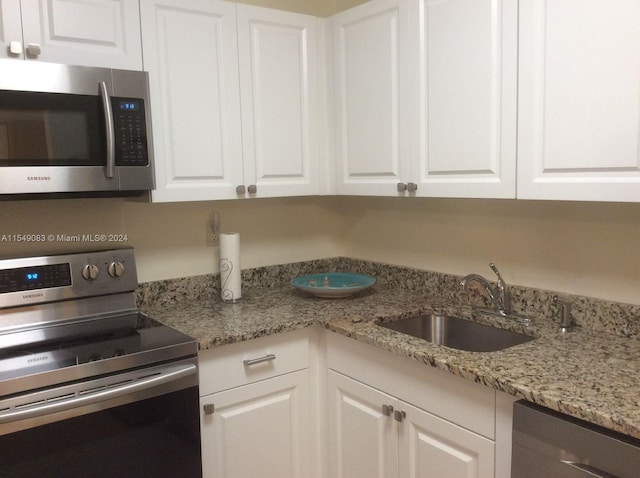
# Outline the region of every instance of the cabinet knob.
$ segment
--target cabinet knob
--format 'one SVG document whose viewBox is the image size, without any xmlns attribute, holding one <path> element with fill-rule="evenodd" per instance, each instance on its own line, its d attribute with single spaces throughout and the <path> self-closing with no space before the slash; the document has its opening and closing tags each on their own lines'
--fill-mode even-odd
<svg viewBox="0 0 640 478">
<path fill-rule="evenodd" d="M 249 194 L 253 194 L 257 193 L 257 186 L 255 185 L 249 185 L 248 188 L 248 192 Z"/>
<path fill-rule="evenodd" d="M 36 57 L 40 55 L 41 53 L 41 48 L 40 44 L 36 43 L 28 43 L 27 46 L 26 51 L 28 56 L 32 57 Z"/>
<path fill-rule="evenodd" d="M 243 185 L 238 185 L 236 188 L 236 192 L 238 195 L 242 195 L 245 194 L 245 186 Z"/>
<path fill-rule="evenodd" d="M 406 416 L 406 412 L 404 411 L 396 410 L 394 413 L 394 419 L 398 422 L 402 422 Z"/>
<path fill-rule="evenodd" d="M 215 411 L 215 405 L 213 404 L 204 404 L 203 409 L 205 415 L 213 415 Z"/>
<path fill-rule="evenodd" d="M 17 41 L 11 41 L 9 44 L 8 52 L 10 56 L 17 56 L 21 55 L 23 51 L 22 44 L 21 42 Z"/>
<path fill-rule="evenodd" d="M 410 182 L 408 183 L 407 184 L 407 190 L 409 193 L 413 193 L 417 191 L 418 187 L 416 183 Z"/>
<path fill-rule="evenodd" d="M 397 183 L 397 192 L 399 192 L 401 193 L 406 191 L 407 189 L 407 184 L 403 183 Z"/>
<path fill-rule="evenodd" d="M 382 413 L 383 415 L 388 417 L 392 415 L 394 408 L 392 405 L 383 404 L 381 408 L 382 409 Z"/>
</svg>

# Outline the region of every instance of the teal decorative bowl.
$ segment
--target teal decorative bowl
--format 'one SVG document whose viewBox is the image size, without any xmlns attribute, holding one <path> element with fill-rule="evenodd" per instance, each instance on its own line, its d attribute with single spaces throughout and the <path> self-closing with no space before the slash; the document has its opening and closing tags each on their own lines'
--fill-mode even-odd
<svg viewBox="0 0 640 478">
<path fill-rule="evenodd" d="M 335 272 L 336 273 L 323 273 L 301 276 L 296 278 L 291 281 L 291 285 L 298 289 L 318 297 L 327 298 L 341 298 L 350 296 L 358 292 L 368 288 L 375 284 L 375 278 L 367 275 L 360 274 Z"/>
</svg>

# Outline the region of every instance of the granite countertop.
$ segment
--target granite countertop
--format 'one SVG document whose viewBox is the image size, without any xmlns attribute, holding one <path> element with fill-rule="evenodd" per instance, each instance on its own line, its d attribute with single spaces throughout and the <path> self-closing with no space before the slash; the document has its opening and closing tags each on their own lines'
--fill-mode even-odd
<svg viewBox="0 0 640 478">
<path fill-rule="evenodd" d="M 640 376 L 640 340 L 579 328 L 566 334 L 558 333 L 554 324 L 544 320 L 535 320 L 526 329 L 505 319 L 478 314 L 467 306 L 459 305 L 415 291 L 376 286 L 353 297 L 333 300 L 310 297 L 287 286 L 267 288 L 244 288 L 242 301 L 235 304 L 228 304 L 209 299 L 199 298 L 142 308 L 145 312 L 164 323 L 196 338 L 201 350 L 273 334 L 316 325 L 485 385 L 495 389 L 640 439 L 640 383 L 636 378 Z M 466 352 L 437 345 L 377 326 L 374 322 L 418 315 L 427 311 L 455 314 L 501 327 L 524 331 L 538 339 L 498 352 Z"/>
</svg>

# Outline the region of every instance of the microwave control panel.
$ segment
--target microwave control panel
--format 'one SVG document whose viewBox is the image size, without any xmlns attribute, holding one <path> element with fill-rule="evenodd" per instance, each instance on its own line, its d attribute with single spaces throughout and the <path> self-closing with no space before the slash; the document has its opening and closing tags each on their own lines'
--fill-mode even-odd
<svg viewBox="0 0 640 478">
<path fill-rule="evenodd" d="M 111 97 L 114 122 L 115 144 L 115 162 L 116 166 L 147 166 L 149 163 L 147 149 L 147 140 L 145 110 L 144 100 L 137 98 L 125 98 Z"/>
</svg>

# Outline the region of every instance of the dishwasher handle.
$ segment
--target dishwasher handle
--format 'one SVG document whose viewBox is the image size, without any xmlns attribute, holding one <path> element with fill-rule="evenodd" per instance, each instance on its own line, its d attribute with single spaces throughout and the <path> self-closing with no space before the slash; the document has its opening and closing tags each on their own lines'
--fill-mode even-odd
<svg viewBox="0 0 640 478">
<path fill-rule="evenodd" d="M 595 478 L 620 478 L 620 476 L 609 473 L 591 465 L 583 463 L 575 462 L 567 460 L 561 460 L 566 464 L 583 472 L 587 473 L 591 476 Z"/>
</svg>

